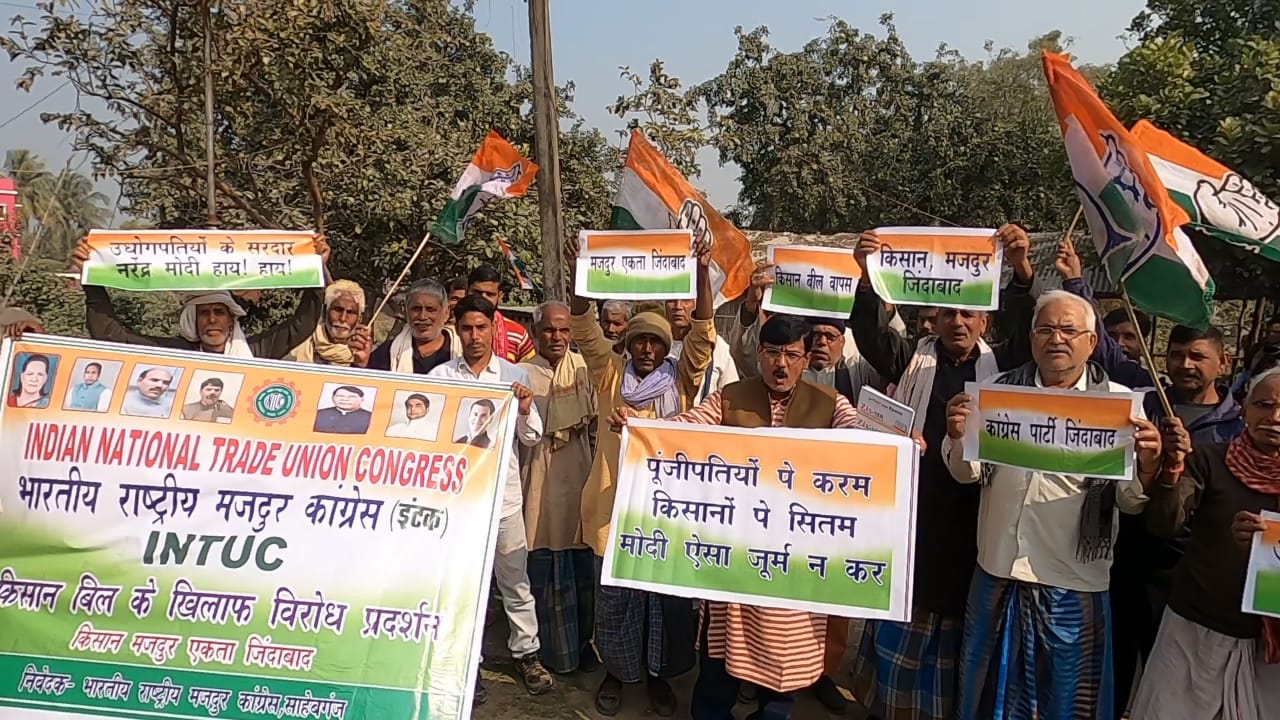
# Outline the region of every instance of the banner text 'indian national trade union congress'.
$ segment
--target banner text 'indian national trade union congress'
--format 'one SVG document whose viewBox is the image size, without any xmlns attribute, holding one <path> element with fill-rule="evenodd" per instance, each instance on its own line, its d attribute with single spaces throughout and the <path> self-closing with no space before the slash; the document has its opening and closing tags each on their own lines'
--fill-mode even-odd
<svg viewBox="0 0 1280 720">
<path fill-rule="evenodd" d="M 464 386 L 404 376 L 35 336 L 3 346 L 5 402 L 0 417 L 0 716 L 7 718 L 322 718 L 326 720 L 459 720 L 469 717 L 503 476 L 515 412 L 510 390 L 492 385 Z"/>
</svg>

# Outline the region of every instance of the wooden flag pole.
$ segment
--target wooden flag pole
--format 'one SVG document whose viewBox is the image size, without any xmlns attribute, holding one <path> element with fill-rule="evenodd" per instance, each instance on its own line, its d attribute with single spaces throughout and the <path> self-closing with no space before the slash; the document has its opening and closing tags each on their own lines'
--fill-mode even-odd
<svg viewBox="0 0 1280 720">
<path fill-rule="evenodd" d="M 1142 357 L 1152 376 L 1156 392 L 1167 417 L 1176 417 L 1171 403 L 1156 371 L 1156 367 L 1150 350 L 1145 342 L 1140 343 Z M 1136 330 L 1140 328 L 1133 305 L 1123 282 L 1118 283 L 1121 293 L 1121 298 L 1129 320 Z"/>
<path fill-rule="evenodd" d="M 1156 372 L 1156 367 L 1151 352 L 1145 341 L 1140 343 L 1142 358 L 1152 376 L 1156 392 L 1167 417 L 1175 417 L 1172 405 Z M 1136 330 L 1140 330 L 1140 328 L 1132 302 L 1122 281 L 1117 283 L 1121 293 L 1121 298 L 1129 320 Z M 1066 234 L 1066 239 L 1071 239 L 1077 225 L 1083 214 L 1083 206 L 1079 206 Z"/>
<path fill-rule="evenodd" d="M 385 293 L 380 303 L 375 311 L 370 317 L 369 322 L 373 322 L 380 314 L 391 297 L 410 271 L 411 268 L 427 245 L 431 237 L 430 231 L 422 239 L 417 248 L 392 285 Z"/>
<path fill-rule="evenodd" d="M 1073 236 L 1078 223 L 1083 215 L 1083 205 L 1077 207 L 1077 210 L 1064 237 L 1065 240 L 1070 240 L 1074 243 Z"/>
</svg>

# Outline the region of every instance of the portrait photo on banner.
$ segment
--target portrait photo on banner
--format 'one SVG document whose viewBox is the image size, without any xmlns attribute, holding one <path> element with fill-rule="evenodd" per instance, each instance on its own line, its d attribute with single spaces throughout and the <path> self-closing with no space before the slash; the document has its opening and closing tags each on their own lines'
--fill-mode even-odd
<svg viewBox="0 0 1280 720">
<path fill-rule="evenodd" d="M 183 369 L 152 362 L 140 362 L 133 365 L 130 370 L 128 387 L 124 391 L 124 398 L 119 412 L 123 415 L 164 419 L 168 419 L 172 414 L 177 392 L 182 380 Z"/>
<path fill-rule="evenodd" d="M 188 384 L 182 407 L 181 419 L 189 421 L 213 422 L 227 424 L 232 421 L 239 394 L 244 382 L 244 375 L 222 371 L 202 370 L 193 370 L 191 380 Z"/>
<path fill-rule="evenodd" d="M 365 434 L 369 430 L 376 397 L 376 388 L 345 383 L 325 382 L 319 399 L 313 431 L 319 433 L 344 434 Z"/>
<path fill-rule="evenodd" d="M 439 429 L 446 401 L 445 395 L 414 390 L 398 390 L 394 394 L 389 424 L 385 433 L 387 437 L 406 438 L 435 442 L 438 438 Z"/>
<path fill-rule="evenodd" d="M 493 444 L 494 426 L 497 407 L 493 401 L 485 398 L 463 398 L 455 418 L 453 443 L 468 445 L 489 450 Z"/>
<path fill-rule="evenodd" d="M 8 383 L 6 403 L 8 407 L 43 409 L 50 405 L 50 397 L 55 380 L 60 357 L 56 355 L 24 352 L 15 355 L 10 379 Z"/>
<path fill-rule="evenodd" d="M 65 394 L 63 408 L 68 410 L 103 413 L 108 411 L 116 384 L 120 377 L 123 363 L 118 361 L 100 360 L 89 358 L 78 358 L 73 365 L 67 389 Z"/>
</svg>

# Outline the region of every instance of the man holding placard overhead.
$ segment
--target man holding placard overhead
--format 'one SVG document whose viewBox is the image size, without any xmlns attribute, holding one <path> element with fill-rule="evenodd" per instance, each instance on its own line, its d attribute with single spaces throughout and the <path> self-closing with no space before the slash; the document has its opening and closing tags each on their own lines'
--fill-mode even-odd
<svg viewBox="0 0 1280 720">
<path fill-rule="evenodd" d="M 864 233 L 854 253 L 863 272 L 849 323 L 861 352 L 882 377 L 896 382 L 895 399 L 912 407 L 915 413 L 913 432 L 922 435 L 925 446 L 917 490 L 918 513 L 912 622 L 867 621 L 854 671 L 854 695 L 884 720 L 951 720 L 958 687 L 957 669 L 969 583 L 975 566 L 979 495 L 976 487 L 959 485 L 952 479 L 941 450 L 946 431 L 946 407 L 951 398 L 962 392 L 965 384 L 1022 365 L 1030 356 L 1028 332 L 1036 293 L 1033 269 L 1028 259 L 1029 238 L 1021 228 L 1008 223 L 994 235 L 1014 276 L 1000 299 L 1005 342 L 992 348 L 983 339 L 990 321 L 987 312 L 940 306 L 933 334 L 913 343 L 888 327 L 891 311 L 869 283 L 868 257 L 881 250 L 881 241 L 875 232 Z"/>
<path fill-rule="evenodd" d="M 1142 414 L 1129 388 L 1110 381 L 1101 367 L 1088 361 L 1098 341 L 1094 307 L 1079 296 L 1060 290 L 1043 294 L 1036 303 L 1031 337 L 1034 360 L 976 387 L 982 398 L 1003 388 L 1023 388 L 1024 400 L 1037 387 L 1035 409 L 1016 404 L 1000 404 L 1009 411 L 978 417 L 980 399 L 961 392 L 948 403 L 947 436 L 941 448 L 951 474 L 959 483 L 980 488 L 981 502 L 978 529 L 978 568 L 974 571 L 965 619 L 956 718 L 974 720 L 997 717 L 1110 718 L 1114 694 L 1108 589 L 1119 512 L 1139 513 L 1147 502 L 1146 492 L 1160 468 L 1161 434 Z M 1007 464 L 966 460 L 965 434 L 1002 438 L 1002 445 L 983 438 L 978 453 L 1005 452 L 1014 444 L 1020 448 L 1017 461 L 1025 467 L 1058 468 L 1029 470 Z M 1122 398 L 1120 425 L 1104 422 L 1098 408 Z M 1101 477 L 1090 477 L 1062 468 L 1087 467 Z M 1060 418 L 1054 402 L 1074 408 Z M 1063 398 L 1089 391 L 1090 397 Z"/>
<path fill-rule="evenodd" d="M 187 293 L 182 299 L 183 305 L 178 317 L 179 337 L 164 337 L 144 335 L 130 330 L 119 322 L 110 297 L 104 287 L 85 284 L 86 323 L 90 336 L 94 339 L 126 344 L 193 350 L 237 357 L 253 357 L 271 359 L 282 359 L 312 334 L 321 318 L 323 302 L 323 290 L 319 288 L 304 289 L 295 313 L 283 322 L 259 334 L 246 337 L 239 320 L 247 314 L 229 291 L 214 291 Z M 91 248 L 86 237 L 72 254 L 72 272 L 79 275 L 83 264 L 90 259 Z M 315 252 L 326 264 L 329 256 L 329 247 L 323 236 L 317 236 L 314 241 Z"/>
<path fill-rule="evenodd" d="M 691 408 L 712 362 L 715 340 L 710 272 L 711 249 L 704 239 L 696 240 L 696 298 L 680 358 L 669 357 L 674 335 L 665 315 L 649 311 L 637 312 L 628 324 L 624 337 L 625 356 L 614 353 L 612 342 L 605 337 L 589 299 L 574 295 L 571 304 L 571 333 L 596 385 L 598 417 L 607 422 L 617 409 L 628 408 L 639 418 L 669 418 Z M 658 715 L 669 718 L 676 710 L 676 696 L 665 678 L 682 674 L 694 665 L 693 641 L 697 626 L 691 601 L 628 588 L 601 586 L 597 598 L 595 642 L 607 671 L 595 698 L 596 709 L 603 715 L 615 716 L 621 708 L 623 684 L 647 682 L 649 703 Z M 598 574 L 607 545 L 616 491 L 620 435 L 601 426 L 590 476 L 582 494 L 583 539 L 595 551 Z M 575 268 L 578 248 L 571 240 L 567 266 Z"/>
</svg>

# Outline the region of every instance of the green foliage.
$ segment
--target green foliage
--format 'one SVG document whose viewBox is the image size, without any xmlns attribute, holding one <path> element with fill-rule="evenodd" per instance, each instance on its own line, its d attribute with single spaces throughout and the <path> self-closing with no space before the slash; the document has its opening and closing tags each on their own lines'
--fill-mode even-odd
<svg viewBox="0 0 1280 720">
<path fill-rule="evenodd" d="M 94 190 L 92 180 L 68 167 L 55 174 L 47 169 L 45 162 L 28 149 L 9 150 L 5 155 L 4 173 L 17 182 L 22 210 L 22 246 L 25 251 L 47 259 L 65 259 L 87 229 L 104 226 L 110 221 L 111 213 L 106 196 Z"/>
<path fill-rule="evenodd" d="M 625 128 L 616 131 L 624 148 L 632 130 L 639 129 L 687 179 L 701 174 L 696 155 L 708 143 L 708 137 L 697 116 L 699 98 L 696 92 L 682 91 L 682 81 L 666 73 L 662 60 L 658 59 L 651 63 L 647 80 L 626 66 L 619 67 L 621 79 L 632 87 L 630 95 L 619 95 L 614 104 L 607 108 L 611 113 L 627 122 Z"/>
<path fill-rule="evenodd" d="M 1280 36 L 1277 32 L 1280 4 L 1277 0 L 1224 0 L 1208 4 L 1179 0 L 1150 0 L 1147 9 L 1133 21 L 1130 30 L 1137 43 L 1117 64 L 1104 86 L 1106 97 L 1123 119 L 1130 122 L 1145 118 L 1185 140 L 1246 177 L 1270 197 L 1280 196 Z"/>
<path fill-rule="evenodd" d="M 770 46 L 765 26 L 748 32 L 737 28 L 738 51 L 723 73 L 694 89 L 707 104 L 713 141 L 722 162 L 735 162 L 742 170 L 739 216 L 751 228 L 803 232 L 855 231 L 882 224 L 934 224 L 944 219 L 962 225 L 988 226 L 1016 220 L 1033 229 L 1062 230 L 1069 223 L 1074 204 L 1063 147 L 1041 75 L 1038 55 L 1002 50 L 983 62 L 971 62 L 944 46 L 931 61 L 913 60 L 888 15 L 882 17 L 883 38 L 833 19 L 825 36 L 813 39 L 796 52 L 783 53 Z M 1030 50 L 1058 46 L 1058 33 L 1032 41 Z"/>
</svg>

